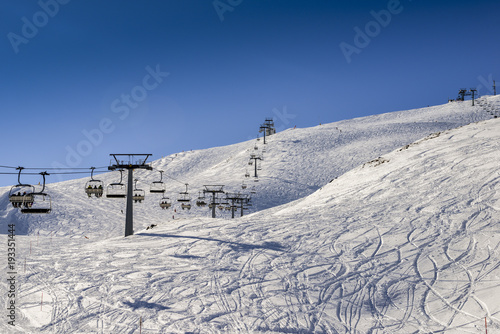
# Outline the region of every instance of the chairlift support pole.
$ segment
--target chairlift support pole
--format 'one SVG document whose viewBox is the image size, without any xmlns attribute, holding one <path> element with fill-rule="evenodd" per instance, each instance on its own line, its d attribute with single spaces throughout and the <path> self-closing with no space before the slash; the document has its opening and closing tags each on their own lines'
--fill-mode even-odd
<svg viewBox="0 0 500 334">
<path fill-rule="evenodd" d="M 493 80 L 493 84 L 494 96 L 496 96 L 496 85 L 495 80 Z"/>
<path fill-rule="evenodd" d="M 205 193 L 211 193 L 212 195 L 212 218 L 216 218 L 216 199 L 216 194 L 219 193 L 224 193 L 223 188 L 225 186 L 221 185 L 204 185 L 205 189 L 202 191 Z"/>
<path fill-rule="evenodd" d="M 243 203 L 249 201 L 248 195 L 247 194 L 235 193 L 227 193 L 226 195 L 226 199 L 231 200 L 232 204 L 231 205 L 232 218 L 234 218 L 235 211 L 236 205 L 234 204 L 240 204 L 241 212 L 241 216 L 243 216 Z"/>
<path fill-rule="evenodd" d="M 474 101 L 475 103 L 475 95 L 477 92 L 477 90 L 475 89 L 470 89 L 470 92 L 472 96 L 472 105 L 473 107 L 475 105 Z"/>
<path fill-rule="evenodd" d="M 263 159 L 259 156 L 254 155 L 256 154 L 252 154 L 250 158 L 252 160 L 253 158 L 255 167 L 254 173 L 254 177 L 256 178 L 258 177 L 257 172 L 257 160 L 261 160 Z"/>
<path fill-rule="evenodd" d="M 266 142 L 266 134 L 267 130 L 266 132 L 267 127 L 265 125 L 261 125 L 260 127 L 260 131 L 264 133 L 263 138 L 263 143 L 265 146 Z"/>
<path fill-rule="evenodd" d="M 126 207 L 125 232 L 125 237 L 129 236 L 134 234 L 133 225 L 133 179 L 133 169 L 141 169 L 152 170 L 152 167 L 146 163 L 148 157 L 152 154 L 109 154 L 116 160 L 116 164 L 109 166 L 107 170 L 114 170 L 122 168 L 128 170 L 128 175 Z M 144 159 L 133 162 L 134 156 L 144 156 Z M 128 156 L 128 161 L 119 160 L 117 156 Z"/>
</svg>

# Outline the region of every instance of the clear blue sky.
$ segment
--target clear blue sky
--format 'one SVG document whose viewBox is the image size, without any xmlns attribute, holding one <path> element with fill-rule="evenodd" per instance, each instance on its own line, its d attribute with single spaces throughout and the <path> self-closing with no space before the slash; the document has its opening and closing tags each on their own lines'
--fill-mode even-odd
<svg viewBox="0 0 500 334">
<path fill-rule="evenodd" d="M 109 153 L 153 153 L 153 160 L 180 151 L 226 145 L 257 137 L 259 126 L 266 117 L 274 117 L 277 128 L 304 127 L 356 117 L 443 103 L 456 96 L 459 88 L 478 88 L 481 94 L 491 94 L 485 83 L 492 78 L 500 80 L 499 54 L 500 20 L 500 4 L 497 0 L 483 1 L 392 0 L 388 1 L 266 0 L 161 0 L 137 1 L 127 0 L 37 0 L 0 1 L 0 54 L 2 61 L 2 117 L 1 125 L 4 142 L 1 146 L 0 165 L 32 167 L 66 166 L 79 168 L 109 165 Z M 16 176 L 0 175 L 0 186 L 16 184 Z M 59 178 L 49 177 L 48 182 L 56 182 Z"/>
</svg>

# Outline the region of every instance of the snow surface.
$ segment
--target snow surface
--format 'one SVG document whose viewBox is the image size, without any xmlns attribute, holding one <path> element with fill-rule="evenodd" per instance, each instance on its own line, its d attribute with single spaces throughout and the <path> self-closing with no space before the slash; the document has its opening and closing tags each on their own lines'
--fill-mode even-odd
<svg viewBox="0 0 500 334">
<path fill-rule="evenodd" d="M 31 333 L 299 333 L 484 333 L 485 317 L 490 330 L 500 330 L 499 276 L 500 272 L 499 236 L 500 198 L 499 148 L 500 122 L 490 114 L 500 106 L 498 97 L 484 97 L 475 108 L 469 101 L 342 121 L 305 129 L 290 129 L 267 138 L 268 144 L 252 141 L 200 151 L 184 152 L 154 161 L 153 168 L 165 170 L 168 196 L 174 199 L 187 182 L 194 200 L 204 184 L 224 184 L 226 191 L 239 192 L 243 181 L 254 188 L 252 214 L 232 220 L 227 212 L 217 210 L 218 219 L 212 219 L 207 208 L 163 210 L 158 205 L 161 196 L 147 193 L 145 202 L 134 205 L 135 235 L 123 238 L 125 200 L 86 197 L 83 188 L 88 178 L 48 184 L 54 212 L 48 215 L 22 215 L 8 204 L 8 187 L 0 188 L 0 233 L 6 233 L 8 223 L 16 223 L 18 272 L 17 324 L 14 328 L 1 321 L 0 332 Z M 256 144 L 264 158 L 257 182 L 243 175 L 254 171 L 247 161 Z M 158 172 L 135 171 L 143 190 L 160 177 Z M 118 181 L 120 175 L 115 172 L 97 176 L 107 184 Z M 6 279 L 2 279 L 1 305 L 6 305 Z"/>
</svg>

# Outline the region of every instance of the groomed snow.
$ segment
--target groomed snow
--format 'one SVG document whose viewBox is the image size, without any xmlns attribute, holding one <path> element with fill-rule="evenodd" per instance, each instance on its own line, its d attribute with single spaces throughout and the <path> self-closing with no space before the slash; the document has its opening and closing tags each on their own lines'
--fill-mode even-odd
<svg viewBox="0 0 500 334">
<path fill-rule="evenodd" d="M 499 198 L 500 122 L 480 107 L 470 107 L 470 101 L 337 122 L 306 129 L 290 129 L 269 137 L 258 183 L 244 176 L 246 169 L 254 174 L 247 157 L 263 144 L 253 141 L 206 150 L 181 153 L 152 162 L 154 167 L 168 174 L 168 195 L 174 199 L 187 182 L 194 200 L 203 184 L 224 184 L 227 191 L 241 191 L 242 181 L 255 188 L 253 214 L 232 220 L 227 213 L 218 211 L 219 219 L 210 219 L 208 209 L 163 210 L 157 205 L 161 196 L 147 193 L 145 203 L 135 205 L 135 235 L 124 238 L 124 200 L 87 198 L 83 190 L 86 178 L 48 185 L 54 212 L 49 215 L 22 215 L 8 204 L 8 188 L 0 188 L 0 217 L 3 234 L 8 223 L 16 223 L 18 272 L 17 325 L 14 329 L 3 320 L 0 331 L 27 333 L 137 333 L 140 325 L 142 333 L 423 333 L 484 333 L 485 317 L 491 330 L 500 328 L 499 278 Z M 160 173 L 136 172 L 144 190 Z M 500 104 L 498 97 L 488 97 L 479 102 L 488 109 Z M 116 172 L 98 176 L 107 183 L 118 181 Z M 5 306 L 5 292 L 0 297 Z M 153 230 L 144 228 L 155 223 Z"/>
</svg>

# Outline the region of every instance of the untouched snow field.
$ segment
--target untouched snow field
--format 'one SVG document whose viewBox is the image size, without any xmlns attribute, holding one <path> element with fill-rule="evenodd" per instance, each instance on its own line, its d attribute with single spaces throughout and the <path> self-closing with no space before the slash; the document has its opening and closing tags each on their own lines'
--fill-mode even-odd
<svg viewBox="0 0 500 334">
<path fill-rule="evenodd" d="M 8 188 L 0 188 L 1 243 L 6 246 L 7 224 L 16 224 L 17 266 L 16 327 L 8 326 L 6 317 L 0 324 L 1 333 L 394 333 L 485 333 L 485 318 L 490 332 L 500 331 L 500 230 L 497 225 L 500 219 L 500 121 L 484 110 L 498 110 L 500 98 L 485 96 L 475 108 L 466 102 L 360 118 L 303 129 L 290 129 L 267 138 L 268 145 L 253 141 L 212 149 L 180 153 L 154 161 L 152 167 L 166 171 L 167 195 L 174 199 L 187 182 L 194 201 L 204 184 L 223 184 L 228 192 L 242 191 L 242 181 L 255 190 L 250 215 L 232 220 L 227 212 L 217 210 L 218 219 L 211 219 L 207 207 L 182 211 L 177 203 L 173 209 L 163 210 L 157 205 L 161 197 L 147 193 L 145 202 L 134 205 L 135 235 L 123 238 L 125 200 L 88 198 L 83 190 L 87 178 L 47 185 L 47 191 L 52 197 L 54 212 L 48 215 L 22 215 L 8 203 Z M 257 182 L 244 176 L 246 170 L 253 176 L 253 166 L 248 165 L 249 155 L 258 151 L 264 158 Z M 160 173 L 138 171 L 139 185 L 146 191 Z M 95 177 L 108 183 L 120 180 L 115 171 Z M 1 304 L 7 305 L 7 280 L 2 279 Z M 7 273 L 5 257 L 2 277 Z"/>
</svg>

